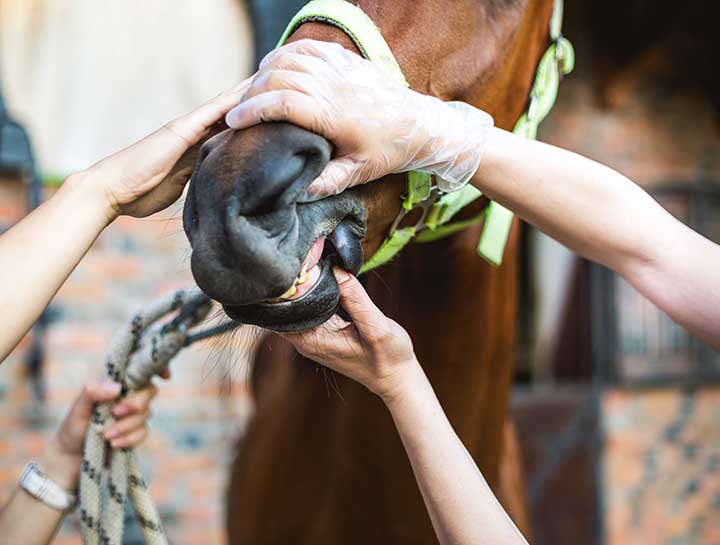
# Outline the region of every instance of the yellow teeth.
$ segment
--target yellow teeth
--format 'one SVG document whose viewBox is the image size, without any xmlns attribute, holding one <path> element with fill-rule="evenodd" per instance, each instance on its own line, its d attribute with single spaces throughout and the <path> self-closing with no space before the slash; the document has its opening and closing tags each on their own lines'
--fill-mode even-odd
<svg viewBox="0 0 720 545">
<path fill-rule="evenodd" d="M 297 291 L 297 287 L 294 283 L 285 293 L 280 296 L 281 299 L 288 299 L 292 297 Z"/>
<path fill-rule="evenodd" d="M 309 278 L 309 274 L 306 269 L 306 266 L 304 265 L 301 271 L 296 278 L 293 285 L 283 294 L 279 297 L 275 299 L 270 300 L 267 302 L 278 302 L 292 298 L 297 292 L 297 286 L 301 285 L 307 282 Z"/>
</svg>

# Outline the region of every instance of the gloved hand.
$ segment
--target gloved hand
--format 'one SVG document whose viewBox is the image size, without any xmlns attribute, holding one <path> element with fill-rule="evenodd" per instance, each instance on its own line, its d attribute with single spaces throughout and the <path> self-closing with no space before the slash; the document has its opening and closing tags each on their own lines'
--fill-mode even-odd
<svg viewBox="0 0 720 545">
<path fill-rule="evenodd" d="M 390 173 L 418 170 L 437 174 L 440 189 L 451 192 L 466 184 L 478 169 L 493 120 L 491 116 L 464 103 L 445 103 L 438 99 L 412 91 L 388 75 L 379 67 L 337 44 L 310 40 L 302 40 L 284 46 L 270 53 L 264 60 L 242 102 L 227 114 L 226 121 L 231 128 L 242 129 L 264 121 L 287 121 L 327 138 L 336 146 L 334 158 L 308 189 L 306 199 L 310 200 L 337 193 L 351 186 L 377 179 Z"/>
</svg>

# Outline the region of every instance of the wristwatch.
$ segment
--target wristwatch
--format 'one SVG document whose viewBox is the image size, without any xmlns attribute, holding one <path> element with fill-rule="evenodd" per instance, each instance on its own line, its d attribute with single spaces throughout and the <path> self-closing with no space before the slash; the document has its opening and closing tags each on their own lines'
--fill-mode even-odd
<svg viewBox="0 0 720 545">
<path fill-rule="evenodd" d="M 47 505 L 59 511 L 65 512 L 73 508 L 76 504 L 77 500 L 76 496 L 68 492 L 44 473 L 43 473 L 35 462 L 29 462 L 25 468 L 19 480 L 19 485 L 32 496 Z"/>
</svg>

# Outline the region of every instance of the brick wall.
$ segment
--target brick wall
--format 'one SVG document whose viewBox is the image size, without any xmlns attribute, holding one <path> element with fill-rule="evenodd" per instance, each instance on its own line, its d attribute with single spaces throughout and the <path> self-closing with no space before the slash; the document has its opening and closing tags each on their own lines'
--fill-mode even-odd
<svg viewBox="0 0 720 545">
<path fill-rule="evenodd" d="M 46 367 L 47 401 L 43 407 L 34 405 L 22 370 L 28 342 L 23 343 L 0 367 L 0 504 L 8 498 L 25 463 L 38 454 L 73 399 L 86 381 L 101 374 L 105 351 L 114 332 L 133 312 L 158 295 L 190 284 L 188 248 L 181 226 L 178 204 L 167 212 L 144 220 L 122 218 L 105 231 L 52 303 L 52 308 L 57 317 L 48 330 Z M 223 498 L 233 444 L 250 411 L 244 378 L 246 371 L 241 333 L 231 341 L 210 341 L 187 350 L 173 363 L 171 381 L 160 382 L 158 398 L 154 404 L 150 438 L 138 453 L 173 543 L 179 545 L 220 544 L 224 542 Z M 0 224 L 19 218 L 23 211 L 23 186 L 3 179 L 0 183 Z M 77 516 L 72 516 L 66 522 L 57 541 L 58 545 L 76 545 L 80 543 Z"/>
</svg>

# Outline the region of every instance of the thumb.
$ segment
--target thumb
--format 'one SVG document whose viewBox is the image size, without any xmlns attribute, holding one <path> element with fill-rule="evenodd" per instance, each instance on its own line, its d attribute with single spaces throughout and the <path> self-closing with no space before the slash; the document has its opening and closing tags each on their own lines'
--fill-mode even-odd
<svg viewBox="0 0 720 545">
<path fill-rule="evenodd" d="M 340 304 L 348 313 L 362 338 L 369 340 L 377 339 L 387 327 L 387 319 L 374 303 L 358 280 L 354 276 L 339 268 L 335 268 L 334 272 L 340 294 Z"/>
<path fill-rule="evenodd" d="M 65 420 L 70 426 L 86 425 L 90 418 L 96 404 L 112 401 L 120 394 L 121 390 L 120 384 L 107 380 L 90 384 L 85 387 L 75 402 Z"/>
<path fill-rule="evenodd" d="M 318 200 L 322 198 L 340 193 L 346 189 L 359 183 L 363 183 L 368 180 L 362 180 L 361 174 L 363 164 L 355 159 L 348 156 L 344 156 L 331 160 L 325 167 L 321 173 L 310 185 L 306 190 L 305 195 L 299 200 L 302 202 L 310 202 Z"/>
</svg>

